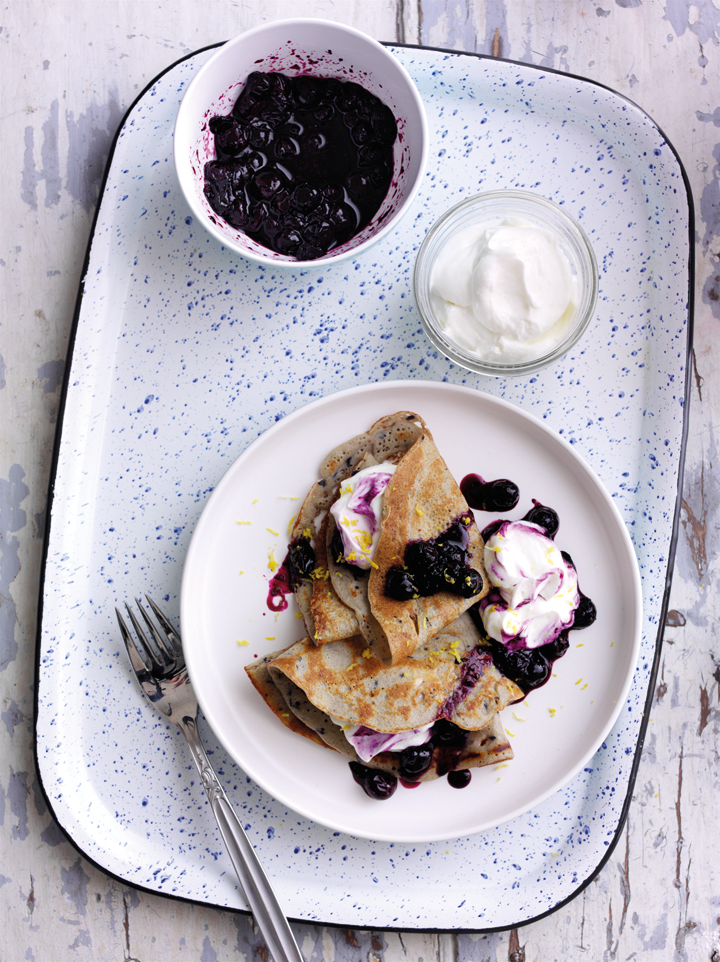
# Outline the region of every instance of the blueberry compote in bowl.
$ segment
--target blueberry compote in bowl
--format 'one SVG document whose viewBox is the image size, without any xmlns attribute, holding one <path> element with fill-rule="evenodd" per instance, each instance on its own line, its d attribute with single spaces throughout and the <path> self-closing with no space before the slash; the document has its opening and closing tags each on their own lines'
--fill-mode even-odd
<svg viewBox="0 0 720 962">
<path fill-rule="evenodd" d="M 413 201 L 422 179 L 428 152 L 427 122 L 422 101 L 407 71 L 384 46 L 353 28 L 322 19 L 276 21 L 250 30 L 220 47 L 194 78 L 181 101 L 174 132 L 174 158 L 181 188 L 194 215 L 224 247 L 265 266 L 321 267 L 356 256 L 393 229 Z"/>
</svg>

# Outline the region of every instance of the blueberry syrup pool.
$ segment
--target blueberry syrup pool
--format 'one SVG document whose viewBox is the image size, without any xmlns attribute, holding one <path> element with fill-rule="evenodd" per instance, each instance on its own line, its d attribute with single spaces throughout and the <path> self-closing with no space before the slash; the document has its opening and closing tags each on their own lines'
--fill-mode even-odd
<svg viewBox="0 0 720 962">
<path fill-rule="evenodd" d="M 280 73 L 250 73 L 230 115 L 212 117 L 208 124 L 215 141 L 216 159 L 204 165 L 204 193 L 214 213 L 265 247 L 300 260 L 314 260 L 349 240 L 371 222 L 386 196 L 393 176 L 393 145 L 397 136 L 397 124 L 391 109 L 357 83 L 310 76 L 290 77 Z"/>
</svg>

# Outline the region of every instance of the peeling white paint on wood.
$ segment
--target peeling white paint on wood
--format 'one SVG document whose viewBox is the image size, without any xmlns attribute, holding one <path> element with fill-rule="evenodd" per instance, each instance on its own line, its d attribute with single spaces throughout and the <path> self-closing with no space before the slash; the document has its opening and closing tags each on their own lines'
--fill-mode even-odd
<svg viewBox="0 0 720 962">
<path fill-rule="evenodd" d="M 716 636 L 720 526 L 720 469 L 717 465 L 716 425 L 720 424 L 720 212 L 720 9 L 712 2 L 632 0 L 486 0 L 418 0 L 230 2 L 33 0 L 5 4 L 0 20 L 3 168 L 0 358 L 0 672 L 3 697 L 0 715 L 1 960 L 139 960 L 208 962 L 262 958 L 262 946 L 249 918 L 202 906 L 183 904 L 127 888 L 78 855 L 49 816 L 36 778 L 33 754 L 33 695 L 35 619 L 48 476 L 60 385 L 80 273 L 107 152 L 119 120 L 150 79 L 185 53 L 228 37 L 258 22 L 292 16 L 321 16 L 355 25 L 380 39 L 478 51 L 561 69 L 604 83 L 641 105 L 667 134 L 683 160 L 696 201 L 697 271 L 692 405 L 681 526 L 668 624 L 655 698 L 627 825 L 606 866 L 583 893 L 551 916 L 515 931 L 480 935 L 352 931 L 305 925 L 295 927 L 308 960 L 434 960 L 530 962 L 534 960 L 720 960 L 720 646 Z"/>
</svg>

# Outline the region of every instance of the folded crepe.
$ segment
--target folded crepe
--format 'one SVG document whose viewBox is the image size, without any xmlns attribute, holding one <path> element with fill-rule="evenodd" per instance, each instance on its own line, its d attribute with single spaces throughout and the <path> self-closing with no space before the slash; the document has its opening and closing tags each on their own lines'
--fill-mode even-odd
<svg viewBox="0 0 720 962">
<path fill-rule="evenodd" d="M 393 734 L 423 728 L 443 718 L 469 733 L 465 743 L 450 753 L 440 745 L 434 748 L 430 767 L 415 780 L 428 781 L 451 770 L 478 767 L 513 758 L 513 753 L 497 714 L 508 704 L 524 697 L 522 691 L 495 668 L 489 648 L 483 647 L 469 613 L 465 613 L 410 655 L 401 665 L 386 667 L 372 654 L 361 636 L 318 647 L 308 637 L 282 652 L 271 654 L 245 668 L 254 686 L 279 719 L 293 731 L 357 761 L 362 761 L 343 731 L 356 724 L 374 732 Z M 381 751 L 367 764 L 383 771 L 401 775 L 400 752 Z"/>
<path fill-rule="evenodd" d="M 308 494 L 292 527 L 290 553 L 296 597 L 309 637 L 320 646 L 361 634 L 377 659 L 385 665 L 397 665 L 488 593 L 489 583 L 482 561 L 484 544 L 468 506 L 422 419 L 412 412 L 402 411 L 379 420 L 367 431 L 331 451 L 321 468 L 321 477 Z M 360 470 L 387 462 L 396 467 L 384 493 L 380 534 L 371 568 L 366 571 L 348 563 L 335 549 L 338 528 L 329 510 L 338 497 L 342 483 Z M 403 569 L 406 549 L 410 543 L 436 540 L 455 525 L 462 523 L 466 538 L 465 565 L 477 573 L 474 593 L 467 598 L 449 589 L 399 600 L 386 594 L 386 582 L 391 569 Z M 303 566 L 292 562 L 298 547 L 308 555 L 308 546 L 312 547 L 314 561 Z"/>
</svg>

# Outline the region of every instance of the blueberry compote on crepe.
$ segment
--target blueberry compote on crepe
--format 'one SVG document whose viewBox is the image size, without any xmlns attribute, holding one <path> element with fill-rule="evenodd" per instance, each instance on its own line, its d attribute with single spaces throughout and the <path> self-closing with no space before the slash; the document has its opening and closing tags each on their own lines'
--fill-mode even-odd
<svg viewBox="0 0 720 962">
<path fill-rule="evenodd" d="M 402 565 L 394 565 L 386 574 L 385 588 L 387 595 L 400 601 L 415 597 L 432 595 L 445 590 L 466 598 L 477 595 L 483 588 L 482 575 L 467 564 L 468 527 L 474 522 L 469 512 L 458 518 L 448 529 L 432 539 L 411 541 L 406 547 Z"/>
<path fill-rule="evenodd" d="M 370 222 L 385 198 L 393 176 L 393 145 L 397 136 L 397 125 L 391 109 L 357 83 L 309 76 L 290 77 L 280 73 L 252 72 L 248 77 L 230 116 L 213 116 L 208 124 L 215 139 L 216 159 L 204 165 L 204 193 L 215 213 L 265 247 L 300 260 L 314 260 L 350 239 Z"/>
</svg>

